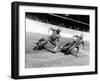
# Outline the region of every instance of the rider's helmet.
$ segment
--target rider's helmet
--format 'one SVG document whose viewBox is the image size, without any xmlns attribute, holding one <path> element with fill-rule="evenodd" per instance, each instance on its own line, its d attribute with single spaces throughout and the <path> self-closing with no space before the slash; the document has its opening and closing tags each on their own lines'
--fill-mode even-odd
<svg viewBox="0 0 100 81">
<path fill-rule="evenodd" d="M 58 28 L 56 31 L 58 35 L 61 31 L 59 28 Z"/>
</svg>

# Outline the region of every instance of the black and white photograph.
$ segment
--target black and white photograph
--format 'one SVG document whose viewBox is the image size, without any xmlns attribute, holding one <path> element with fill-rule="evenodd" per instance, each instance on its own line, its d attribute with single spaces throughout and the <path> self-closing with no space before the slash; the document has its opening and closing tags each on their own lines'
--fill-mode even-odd
<svg viewBox="0 0 100 81">
<path fill-rule="evenodd" d="M 25 39 L 25 68 L 33 68 L 50 67 L 60 67 L 65 66 L 63 67 L 72 66 L 84 66 L 89 65 L 90 49 L 90 39 L 89 34 L 90 30 L 89 21 L 89 15 L 70 14 L 63 14 L 45 13 L 34 13 L 26 12 L 25 15 L 26 32 Z"/>
<path fill-rule="evenodd" d="M 11 75 L 12 73 L 12 78 L 16 79 L 33 78 L 51 77 L 62 76 L 83 75 L 90 74 L 97 74 L 97 7 L 89 6 L 69 5 L 54 4 L 42 3 L 37 3 L 17 2 L 13 2 L 12 5 L 12 58 L 12 64 L 12 68 Z"/>
</svg>

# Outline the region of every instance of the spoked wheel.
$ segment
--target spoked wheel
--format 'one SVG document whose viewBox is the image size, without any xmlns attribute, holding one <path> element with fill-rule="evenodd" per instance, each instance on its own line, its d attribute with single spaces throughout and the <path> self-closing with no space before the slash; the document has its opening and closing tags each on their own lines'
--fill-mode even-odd
<svg viewBox="0 0 100 81">
<path fill-rule="evenodd" d="M 44 49 L 45 45 L 49 42 L 44 38 L 41 38 L 38 42 L 37 40 L 36 46 L 32 49 L 35 50 L 40 50 Z"/>
<path fill-rule="evenodd" d="M 61 46 L 61 50 L 59 50 L 65 54 L 63 55 L 69 55 L 69 52 L 70 44 L 68 43 L 63 46 Z"/>
</svg>

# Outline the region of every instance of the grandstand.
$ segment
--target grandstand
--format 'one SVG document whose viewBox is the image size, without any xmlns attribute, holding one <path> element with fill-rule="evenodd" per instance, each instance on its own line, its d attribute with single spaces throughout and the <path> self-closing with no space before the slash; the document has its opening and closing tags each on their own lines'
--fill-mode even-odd
<svg viewBox="0 0 100 81">
<path fill-rule="evenodd" d="M 31 13 L 27 12 L 26 15 L 26 17 L 40 22 L 47 23 L 58 26 L 67 28 L 81 31 L 88 32 L 89 32 L 89 15 L 78 15 L 74 14 L 76 15 L 70 14 L 61 14 L 47 13 Z"/>
</svg>

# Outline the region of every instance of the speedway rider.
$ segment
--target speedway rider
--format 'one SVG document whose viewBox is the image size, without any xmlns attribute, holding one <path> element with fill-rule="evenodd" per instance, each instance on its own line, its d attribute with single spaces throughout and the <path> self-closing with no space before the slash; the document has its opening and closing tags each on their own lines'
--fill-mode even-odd
<svg viewBox="0 0 100 81">
<path fill-rule="evenodd" d="M 75 35 L 73 36 L 74 40 L 74 44 L 75 43 L 83 41 L 84 35 L 83 34 L 82 32 L 79 37 L 79 35 Z M 83 42 L 83 46 L 84 46 L 84 42 Z"/>
<path fill-rule="evenodd" d="M 60 40 L 59 40 L 61 36 L 60 34 L 61 30 L 59 28 L 57 29 L 50 28 L 50 29 L 52 32 L 52 33 L 49 37 L 49 42 L 55 46 L 54 50 L 56 53 L 57 47 L 58 49 L 58 44 Z"/>
<path fill-rule="evenodd" d="M 71 51 L 74 47 L 77 48 L 77 53 L 78 53 L 80 47 L 79 47 L 82 43 L 84 47 L 84 43 L 83 38 L 84 36 L 81 32 L 81 35 L 75 35 L 73 36 L 74 40 L 75 41 L 71 41 L 67 43 L 63 46 L 61 48 L 61 52 L 64 52 L 65 56 L 66 55 L 72 54 Z M 75 55 L 77 56 L 77 54 Z"/>
</svg>

